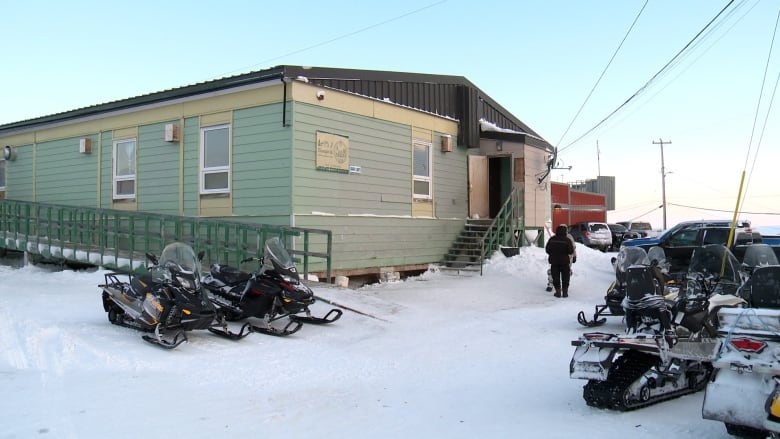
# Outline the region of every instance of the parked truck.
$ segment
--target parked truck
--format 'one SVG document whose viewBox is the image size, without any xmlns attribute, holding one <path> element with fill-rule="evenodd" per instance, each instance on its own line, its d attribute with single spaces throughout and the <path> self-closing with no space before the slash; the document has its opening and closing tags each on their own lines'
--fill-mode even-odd
<svg viewBox="0 0 780 439">
<path fill-rule="evenodd" d="M 657 246 L 663 248 L 667 261 L 670 265 L 669 271 L 673 273 L 686 272 L 693 249 L 709 244 L 727 244 L 731 230 L 730 221 L 688 221 L 680 223 L 669 229 L 657 237 L 640 238 L 623 241 L 623 246 L 640 246 L 647 251 L 652 247 Z M 780 255 L 780 236 L 772 235 L 764 235 L 751 230 L 749 223 L 742 222 L 735 227 L 733 243 L 730 249 L 741 262 L 746 246 L 756 243 L 765 243 L 771 246 L 776 254 Z"/>
</svg>

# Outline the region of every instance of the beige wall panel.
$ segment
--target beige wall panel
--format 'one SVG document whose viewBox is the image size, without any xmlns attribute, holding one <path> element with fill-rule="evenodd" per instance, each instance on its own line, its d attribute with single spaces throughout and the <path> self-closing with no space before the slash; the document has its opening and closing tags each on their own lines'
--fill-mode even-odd
<svg viewBox="0 0 780 439">
<path fill-rule="evenodd" d="M 137 127 L 131 127 L 133 128 L 128 128 L 113 130 L 112 140 L 134 138 L 138 138 L 138 131 Z"/>
<path fill-rule="evenodd" d="M 200 216 L 207 217 L 219 216 L 224 217 L 228 217 L 232 216 L 232 197 L 219 197 L 217 198 L 201 198 L 200 203 Z"/>
<path fill-rule="evenodd" d="M 550 193 L 549 184 L 545 184 L 541 185 L 536 182 L 536 175 L 540 172 L 546 169 L 546 162 L 547 152 L 536 147 L 526 146 L 524 151 L 525 159 L 525 223 L 527 226 L 540 227 L 544 226 L 551 216 Z"/>
<path fill-rule="evenodd" d="M 38 129 L 36 133 L 25 133 L 7 137 L 0 137 L 0 141 L 6 144 L 17 144 L 40 142 L 82 136 L 124 127 L 133 128 L 139 126 L 206 114 L 212 114 L 231 111 L 237 109 L 273 103 L 282 102 L 282 84 L 204 98 L 157 107 L 133 111 L 129 113 L 103 117 L 93 120 L 71 123 L 65 126 Z"/>
<path fill-rule="evenodd" d="M 412 128 L 412 135 L 413 139 L 422 140 L 428 142 L 433 142 L 433 134 L 431 130 L 414 126 Z"/>
<path fill-rule="evenodd" d="M 298 81 L 291 83 L 292 91 L 288 88 L 292 100 L 339 110 L 347 112 L 371 117 L 373 113 L 373 101 L 359 96 L 314 86 Z M 321 91 L 325 94 L 322 100 L 317 99 L 317 93 Z"/>
<path fill-rule="evenodd" d="M 413 202 L 412 205 L 412 215 L 415 217 L 433 217 L 433 202 Z"/>
<path fill-rule="evenodd" d="M 5 145 L 9 145 L 13 146 L 18 147 L 22 145 L 30 145 L 35 143 L 35 135 L 32 133 L 26 133 L 10 136 L 4 137 L 0 137 L 1 143 L 0 147 L 4 147 Z"/>
<path fill-rule="evenodd" d="M 137 202 L 133 201 L 132 202 L 124 201 L 113 201 L 111 209 L 126 211 L 137 211 Z"/>
<path fill-rule="evenodd" d="M 373 117 L 393 122 L 416 126 L 421 128 L 457 136 L 457 122 L 452 120 L 415 110 L 384 102 L 330 89 L 326 89 L 301 82 L 293 82 L 290 95 L 293 100 L 369 117 Z M 317 100 L 317 94 L 320 90 L 325 94 L 322 100 Z"/>
<path fill-rule="evenodd" d="M 227 124 L 232 121 L 232 112 L 223 112 L 221 113 L 208 114 L 200 116 L 200 126 L 205 127 L 214 125 Z"/>
</svg>

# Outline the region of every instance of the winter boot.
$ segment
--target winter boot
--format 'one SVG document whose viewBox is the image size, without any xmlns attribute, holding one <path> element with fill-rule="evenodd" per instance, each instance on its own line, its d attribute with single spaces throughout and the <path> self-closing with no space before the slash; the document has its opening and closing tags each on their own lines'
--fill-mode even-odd
<svg viewBox="0 0 780 439">
<path fill-rule="evenodd" d="M 559 287 L 555 287 L 555 290 L 554 297 L 561 297 L 561 288 Z"/>
<path fill-rule="evenodd" d="M 562 290 L 562 297 L 566 298 L 567 296 L 568 298 L 568 287 L 564 287 Z"/>
</svg>

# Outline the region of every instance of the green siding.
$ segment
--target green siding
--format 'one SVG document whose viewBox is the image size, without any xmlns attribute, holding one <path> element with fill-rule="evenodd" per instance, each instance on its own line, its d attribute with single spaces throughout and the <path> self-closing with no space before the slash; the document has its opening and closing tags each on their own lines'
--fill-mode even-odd
<svg viewBox="0 0 780 439">
<path fill-rule="evenodd" d="M 17 158 L 13 161 L 7 161 L 5 166 L 6 172 L 6 198 L 25 201 L 35 201 L 34 186 L 34 150 L 32 145 L 26 145 L 21 147 L 16 148 Z"/>
<path fill-rule="evenodd" d="M 464 226 L 465 220 L 448 220 L 388 217 L 326 216 L 306 215 L 295 217 L 296 227 L 328 229 L 333 233 L 332 265 L 333 270 L 344 270 L 438 263 L 442 261 L 450 246 Z M 309 270 L 320 271 L 322 267 L 315 266 Z"/>
<path fill-rule="evenodd" d="M 232 182 L 233 214 L 239 216 L 287 216 L 287 224 L 292 210 L 291 191 L 291 140 L 290 127 L 282 127 L 282 104 L 274 104 L 234 111 L 233 115 L 232 134 Z"/>
<path fill-rule="evenodd" d="M 165 122 L 157 124 L 138 127 L 139 131 L 137 147 L 137 210 L 174 215 L 179 214 L 179 181 L 180 147 L 179 142 L 168 142 L 164 141 L 165 124 L 174 122 Z"/>
<path fill-rule="evenodd" d="M 183 132 L 184 156 L 183 181 L 184 187 L 183 192 L 183 214 L 186 216 L 198 216 L 199 212 L 199 146 L 200 140 L 199 117 L 185 118 Z"/>
<path fill-rule="evenodd" d="M 294 144 L 294 171 L 295 184 L 293 194 L 296 213 L 326 212 L 339 215 L 343 214 L 412 215 L 411 173 L 412 135 L 409 126 L 299 103 L 295 103 Z M 350 165 L 361 166 L 361 173 L 351 174 L 316 170 L 315 142 L 317 130 L 349 137 L 349 148 Z"/>
<path fill-rule="evenodd" d="M 44 203 L 52 203 L 95 207 L 97 198 L 97 154 L 79 154 L 79 139 L 84 137 L 80 137 L 40 143 L 36 147 L 36 201 Z M 97 142 L 97 136 L 86 136 L 92 138 L 93 144 Z"/>
<path fill-rule="evenodd" d="M 433 148 L 433 179 L 434 213 L 437 218 L 465 218 L 468 214 L 468 191 L 467 148 L 453 148 L 453 152 L 442 152 L 439 147 L 441 140 L 441 135 L 434 135 Z M 453 144 L 457 144 L 457 139 L 453 139 Z"/>
<path fill-rule="evenodd" d="M 113 151 L 112 136 L 112 132 L 103 132 L 101 135 L 101 140 L 99 145 L 93 145 L 93 154 L 99 147 L 100 151 L 100 171 L 101 193 L 100 199 L 101 207 L 106 208 L 112 208 L 112 183 L 112 157 Z"/>
</svg>

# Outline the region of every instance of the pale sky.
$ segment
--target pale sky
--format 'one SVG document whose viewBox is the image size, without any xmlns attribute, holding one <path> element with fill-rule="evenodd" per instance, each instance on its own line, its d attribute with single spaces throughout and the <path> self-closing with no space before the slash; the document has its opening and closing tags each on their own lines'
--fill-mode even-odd
<svg viewBox="0 0 780 439">
<path fill-rule="evenodd" d="M 283 64 L 464 76 L 559 149 L 559 166 L 573 169 L 553 172 L 553 181 L 568 182 L 608 175 L 617 177 L 616 210 L 608 212 L 608 221 L 643 219 L 659 229 L 662 225 L 661 147 L 653 142 L 663 141 L 666 176 L 667 227 L 685 219 L 732 218 L 743 170 L 746 188 L 740 217 L 759 225 L 780 225 L 780 187 L 776 173 L 780 166 L 778 111 L 769 111 L 780 68 L 780 40 L 769 55 L 780 5 L 776 0 L 525 0 L 478 2 L 463 0 L 397 0 L 393 2 L 317 1 L 277 2 L 237 1 L 155 1 L 115 2 L 74 0 L 69 2 L 7 2 L 3 6 L 4 37 L 0 39 L 3 67 L 0 71 L 0 125 Z M 710 27 L 711 32 L 620 111 L 589 134 L 584 135 L 638 91 L 678 53 L 730 2 L 728 10 Z M 586 100 L 640 11 L 641 15 L 588 100 Z"/>
</svg>

